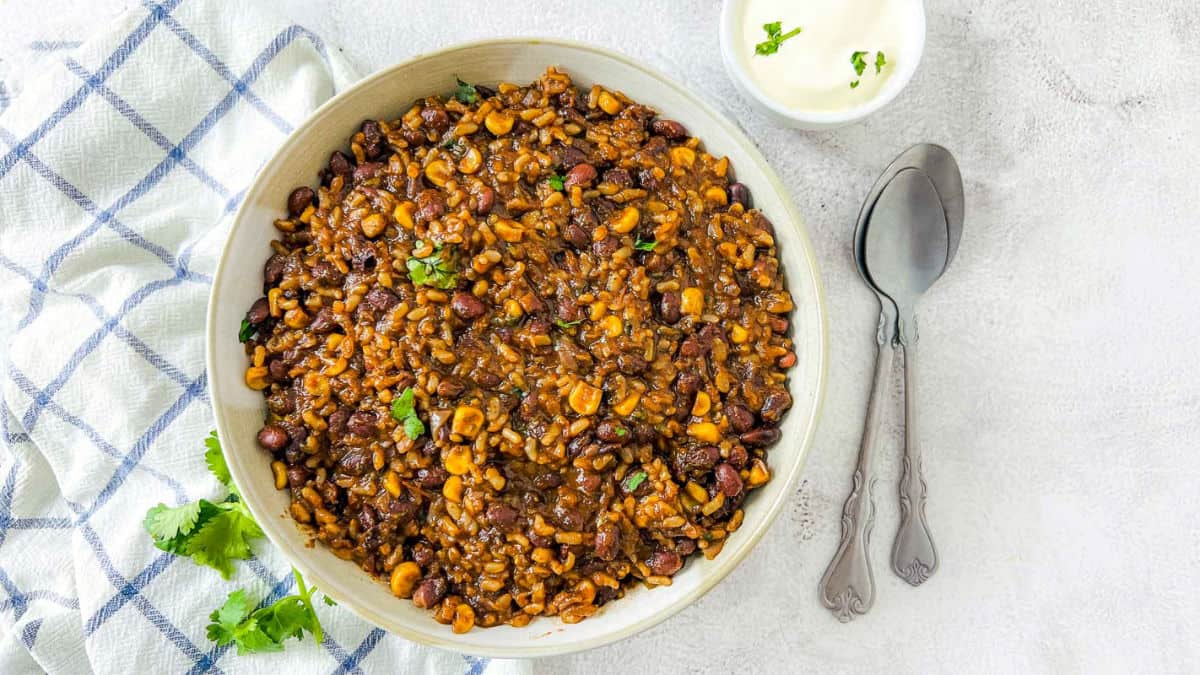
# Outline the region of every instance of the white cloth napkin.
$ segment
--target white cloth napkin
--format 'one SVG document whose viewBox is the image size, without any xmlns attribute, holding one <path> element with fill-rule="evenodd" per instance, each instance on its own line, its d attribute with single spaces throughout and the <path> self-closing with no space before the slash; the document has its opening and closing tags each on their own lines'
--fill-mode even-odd
<svg viewBox="0 0 1200 675">
<path fill-rule="evenodd" d="M 256 545 L 257 559 L 238 563 L 234 580 L 156 549 L 141 526 L 148 507 L 225 495 L 204 466 L 202 441 L 212 426 L 203 356 L 205 306 L 210 278 L 233 211 L 257 169 L 298 122 L 356 77 L 333 48 L 309 31 L 245 3 L 175 0 L 136 8 L 83 42 L 31 42 L 36 71 L 0 67 L 0 228 L 0 607 L 0 672 L 102 673 L 229 672 L 380 672 L 523 673 L 528 662 L 490 661 L 417 646 L 361 621 L 345 609 L 318 605 L 327 637 L 322 645 L 289 641 L 285 652 L 240 657 L 206 639 L 208 616 L 236 587 L 247 587 L 255 598 L 278 598 L 294 587 L 288 563 L 263 540 Z"/>
</svg>

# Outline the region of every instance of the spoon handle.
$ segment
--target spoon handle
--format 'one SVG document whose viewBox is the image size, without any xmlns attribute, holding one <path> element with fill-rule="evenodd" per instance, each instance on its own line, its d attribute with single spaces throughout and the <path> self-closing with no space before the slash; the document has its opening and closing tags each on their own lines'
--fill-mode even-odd
<svg viewBox="0 0 1200 675">
<path fill-rule="evenodd" d="M 844 504 L 842 516 L 842 531 L 840 544 L 821 581 L 820 587 L 821 601 L 843 623 L 869 611 L 874 599 L 874 581 L 869 559 L 869 538 L 874 519 L 874 507 L 871 496 L 874 481 L 871 475 L 872 461 L 878 439 L 881 420 L 880 415 L 892 368 L 894 351 L 891 336 L 895 333 L 885 321 L 894 327 L 895 315 L 886 311 L 881 314 L 880 337 L 873 384 L 868 404 L 865 426 L 851 491 Z"/>
<path fill-rule="evenodd" d="M 918 586 L 936 571 L 938 564 L 937 554 L 926 519 L 925 507 L 927 495 L 927 485 L 924 479 L 917 421 L 916 387 L 917 367 L 915 329 L 910 339 L 902 325 L 901 332 L 901 345 L 904 350 L 905 431 L 905 451 L 902 464 L 903 469 L 899 490 L 901 520 L 892 552 L 892 565 L 894 572 L 911 585 Z"/>
</svg>

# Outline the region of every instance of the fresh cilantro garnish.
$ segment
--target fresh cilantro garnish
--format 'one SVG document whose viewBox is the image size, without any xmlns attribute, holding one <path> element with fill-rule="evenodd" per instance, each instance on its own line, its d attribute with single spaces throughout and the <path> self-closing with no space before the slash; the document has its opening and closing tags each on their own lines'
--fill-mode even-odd
<svg viewBox="0 0 1200 675">
<path fill-rule="evenodd" d="M 401 395 L 392 401 L 391 414 L 394 419 L 402 423 L 405 433 L 411 440 L 415 440 L 425 433 L 426 429 L 424 424 L 417 415 L 415 408 L 415 391 L 410 387 L 404 390 Z"/>
<path fill-rule="evenodd" d="M 564 188 L 564 177 L 557 174 L 553 174 L 548 178 L 548 182 L 551 188 L 557 191 L 562 191 Z"/>
<path fill-rule="evenodd" d="M 580 324 L 583 320 L 577 320 L 568 322 L 557 318 L 554 322 L 559 328 L 566 329 Z"/>
<path fill-rule="evenodd" d="M 618 427 L 615 433 L 616 433 L 618 437 L 623 437 L 628 434 L 628 430 L 623 427 Z"/>
<path fill-rule="evenodd" d="M 457 282 L 457 276 L 451 262 L 442 257 L 442 245 L 435 245 L 433 254 L 422 258 L 415 257 L 409 258 L 406 263 L 410 278 L 414 284 L 429 286 L 444 290 L 454 287 Z M 418 241 L 418 248 L 422 243 Z"/>
<path fill-rule="evenodd" d="M 781 22 L 778 21 L 764 24 L 763 29 L 767 33 L 768 39 L 755 45 L 755 53 L 759 55 L 770 55 L 776 53 L 783 42 L 801 33 L 802 27 L 797 27 L 785 34 L 781 32 Z"/>
<path fill-rule="evenodd" d="M 233 483 L 218 440 L 214 431 L 206 441 L 205 462 L 219 481 L 229 489 L 230 493 L 223 501 L 214 502 L 204 499 L 172 508 L 161 503 L 147 511 L 143 525 L 159 549 L 178 555 L 190 557 L 195 563 L 215 568 L 227 579 L 233 574 L 233 559 L 247 559 L 251 554 L 250 541 L 265 536 L 246 507 Z"/>
<path fill-rule="evenodd" d="M 855 80 L 850 83 L 850 88 L 854 89 L 858 87 L 860 83 L 860 80 Z"/>
<path fill-rule="evenodd" d="M 307 587 L 299 571 L 292 569 L 297 583 L 298 593 L 284 597 L 270 605 L 251 611 L 252 603 L 244 590 L 237 590 L 230 594 L 223 606 L 210 615 L 211 624 L 207 627 L 207 637 L 221 646 L 233 643 L 237 645 L 237 654 L 242 655 L 253 653 L 283 651 L 283 642 L 289 638 L 303 639 L 305 632 L 311 633 L 317 643 L 323 642 L 324 633 L 313 604 L 313 596 L 317 589 Z M 332 604 L 331 600 L 325 595 L 326 604 Z"/>
<path fill-rule="evenodd" d="M 634 244 L 634 249 L 641 251 L 654 251 L 658 242 L 654 241 L 645 241 L 637 237 Z"/>
<path fill-rule="evenodd" d="M 856 51 L 852 53 L 850 61 L 854 68 L 856 75 L 861 76 L 866 68 L 866 63 L 864 58 L 868 52 L 863 51 Z"/>
<path fill-rule="evenodd" d="M 639 469 L 626 477 L 622 484 L 625 492 L 632 492 L 638 488 L 648 477 L 647 473 L 643 470 Z"/>
<path fill-rule="evenodd" d="M 879 74 L 881 71 L 883 66 L 887 63 L 884 53 L 881 51 L 877 51 L 876 56 L 875 62 L 876 74 Z"/>
<path fill-rule="evenodd" d="M 445 149 L 449 149 L 453 148 L 457 145 L 459 141 L 459 137 L 452 137 L 445 140 L 440 146 L 441 148 Z"/>
<path fill-rule="evenodd" d="M 244 343 L 251 339 L 253 335 L 258 331 L 246 318 L 242 319 L 238 335 L 239 342 Z"/>
<path fill-rule="evenodd" d="M 465 104 L 473 104 L 478 101 L 479 97 L 478 93 L 474 86 L 456 77 L 456 87 L 453 94 L 456 99 Z"/>
<path fill-rule="evenodd" d="M 512 389 L 512 394 L 518 397 L 523 397 L 526 393 L 519 387 L 514 386 Z"/>
</svg>

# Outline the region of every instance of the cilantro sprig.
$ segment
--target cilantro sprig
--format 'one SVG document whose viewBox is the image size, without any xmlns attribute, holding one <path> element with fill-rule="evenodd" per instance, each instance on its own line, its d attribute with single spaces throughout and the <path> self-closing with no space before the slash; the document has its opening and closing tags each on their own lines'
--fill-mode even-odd
<svg viewBox="0 0 1200 675">
<path fill-rule="evenodd" d="M 215 502 L 204 499 L 174 507 L 161 503 L 147 511 L 143 524 L 157 548 L 180 556 L 189 557 L 197 564 L 212 567 L 228 580 L 233 572 L 233 560 L 249 558 L 251 554 L 251 541 L 263 537 L 263 532 L 246 507 L 233 483 L 215 431 L 205 441 L 206 448 L 205 459 L 210 470 L 218 480 L 229 489 L 229 494 L 223 501 Z"/>
<path fill-rule="evenodd" d="M 632 492 L 638 488 L 648 477 L 646 471 L 640 469 L 626 476 L 622 484 L 625 492 Z"/>
<path fill-rule="evenodd" d="M 426 432 L 426 427 L 417 415 L 415 408 L 415 391 L 410 387 L 405 389 L 399 397 L 393 399 L 391 409 L 391 416 L 396 420 L 402 423 L 405 433 L 410 440 L 415 440 Z"/>
<path fill-rule="evenodd" d="M 323 642 L 324 633 L 313 603 L 316 587 L 309 588 L 298 570 L 292 569 L 296 580 L 298 593 L 284 597 L 269 605 L 255 609 L 245 590 L 239 589 L 230 594 L 222 607 L 214 611 L 210 616 L 211 623 L 207 626 L 207 637 L 221 646 L 236 643 L 238 656 L 253 653 L 283 651 L 284 641 L 290 638 L 303 639 L 306 632 L 311 634 L 317 643 Z M 325 604 L 335 604 L 326 595 Z"/>
<path fill-rule="evenodd" d="M 579 325 L 582 321 L 582 319 L 573 321 L 565 321 L 561 319 L 555 319 L 554 324 L 560 328 L 565 330 L 565 329 Z"/>
<path fill-rule="evenodd" d="M 768 56 L 777 52 L 783 42 L 801 33 L 803 29 L 799 26 L 786 33 L 782 33 L 781 22 L 778 21 L 764 24 L 762 29 L 767 33 L 768 39 L 755 45 L 755 53 L 759 55 Z"/>
<path fill-rule="evenodd" d="M 242 318 L 238 335 L 239 342 L 244 343 L 250 340 L 257 331 L 257 328 L 248 321 L 248 319 Z"/>
<path fill-rule="evenodd" d="M 428 286 L 444 290 L 455 287 L 457 280 L 457 276 L 452 261 L 447 257 L 443 257 L 443 246 L 439 244 L 434 244 L 434 253 L 424 257 L 410 257 L 406 263 L 410 278 L 414 284 Z M 423 247 L 423 242 L 417 241 L 417 248 Z"/>
<path fill-rule="evenodd" d="M 855 71 L 856 76 L 861 78 L 867 67 L 866 57 L 868 53 L 867 51 L 854 51 L 850 57 L 850 61 Z M 883 68 L 887 63 L 885 54 L 881 51 L 877 51 L 875 57 L 874 66 L 876 75 L 880 74 Z M 850 84 L 850 88 L 855 89 L 860 85 L 861 79 L 855 79 Z"/>
<path fill-rule="evenodd" d="M 552 174 L 548 179 L 548 183 L 553 190 L 560 191 L 564 190 L 564 176 L 556 174 Z"/>
<path fill-rule="evenodd" d="M 644 251 L 654 251 L 658 242 L 651 240 L 650 241 L 642 240 L 640 237 L 635 240 L 634 247 L 635 250 Z"/>
<path fill-rule="evenodd" d="M 465 104 L 473 104 L 477 102 L 479 98 L 479 94 L 474 86 L 456 77 L 456 87 L 453 94 L 456 99 Z"/>
</svg>

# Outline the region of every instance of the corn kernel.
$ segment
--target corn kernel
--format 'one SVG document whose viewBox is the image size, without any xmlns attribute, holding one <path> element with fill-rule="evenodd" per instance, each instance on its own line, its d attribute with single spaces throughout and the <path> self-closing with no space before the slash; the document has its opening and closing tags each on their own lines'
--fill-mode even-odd
<svg viewBox="0 0 1200 675">
<path fill-rule="evenodd" d="M 620 415 L 627 417 L 633 413 L 641 397 L 641 393 L 636 391 L 631 393 L 619 403 L 613 407 L 613 410 Z"/>
<path fill-rule="evenodd" d="M 434 160 L 427 165 L 425 169 L 425 177 L 437 187 L 444 187 L 450 180 L 453 176 L 453 170 L 448 163 L 442 160 Z"/>
<path fill-rule="evenodd" d="M 254 390 L 260 390 L 265 389 L 268 385 L 267 377 L 268 371 L 264 365 L 257 367 L 251 367 L 246 370 L 245 377 L 245 382 L 248 387 Z"/>
<path fill-rule="evenodd" d="M 740 325 L 734 324 L 730 332 L 730 340 L 735 344 L 744 344 L 748 339 L 748 331 Z"/>
<path fill-rule="evenodd" d="M 684 146 L 678 146 L 670 149 L 670 155 L 672 160 L 672 164 L 676 166 L 685 166 L 689 168 L 693 166 L 695 159 L 695 152 L 691 149 Z"/>
<path fill-rule="evenodd" d="M 504 308 L 506 315 L 513 319 L 518 319 L 525 313 L 519 302 L 509 297 L 504 304 Z"/>
<path fill-rule="evenodd" d="M 297 307 L 287 311 L 284 316 L 284 323 L 289 327 L 295 329 L 301 329 L 308 325 L 310 319 L 303 310 Z"/>
<path fill-rule="evenodd" d="M 716 425 L 710 422 L 697 423 L 689 424 L 687 428 L 687 434 L 696 439 L 704 442 L 715 443 L 720 440 L 720 434 Z"/>
<path fill-rule="evenodd" d="M 708 394 L 702 391 L 697 391 L 691 414 L 695 416 L 703 416 L 711 409 L 711 400 Z"/>
<path fill-rule="evenodd" d="M 610 93 L 606 91 L 601 91 L 596 102 L 602 110 L 610 115 L 615 115 L 619 113 L 623 107 L 622 103 L 614 96 Z"/>
<path fill-rule="evenodd" d="M 705 190 L 704 195 L 705 199 L 710 202 L 721 205 L 726 205 L 728 202 L 728 197 L 726 192 L 724 189 L 717 186 L 712 186 Z"/>
<path fill-rule="evenodd" d="M 415 211 L 416 207 L 415 203 L 411 201 L 405 201 L 396 206 L 393 212 L 393 217 L 400 226 L 408 230 L 412 230 L 415 225 L 413 219 L 413 215 Z"/>
<path fill-rule="evenodd" d="M 720 491 L 717 491 L 716 495 L 703 506 L 701 510 L 704 515 L 710 515 L 718 510 L 724 505 L 725 497 L 724 493 Z"/>
<path fill-rule="evenodd" d="M 363 234 L 369 238 L 373 238 L 379 235 L 386 229 L 387 223 L 386 219 L 382 214 L 374 213 L 361 220 L 361 227 Z"/>
<path fill-rule="evenodd" d="M 752 487 L 756 487 L 765 484 L 770 478 L 770 473 L 763 461 L 757 458 L 753 462 L 749 473 L 748 484 Z"/>
<path fill-rule="evenodd" d="M 571 408 L 581 415 L 590 415 L 595 414 L 599 407 L 602 396 L 601 390 L 582 381 L 578 381 L 571 390 L 568 396 L 568 401 Z"/>
<path fill-rule="evenodd" d="M 471 606 L 465 603 L 463 603 L 454 608 L 454 617 L 452 623 L 452 629 L 454 633 L 459 634 L 465 633 L 471 630 L 475 623 L 475 613 Z"/>
<path fill-rule="evenodd" d="M 456 503 L 461 503 L 463 494 L 464 487 L 462 478 L 457 475 L 452 475 L 443 483 L 442 493 L 445 498 L 450 501 Z"/>
<path fill-rule="evenodd" d="M 485 480 L 497 491 L 503 490 L 506 484 L 506 478 L 494 467 L 488 467 L 484 474 Z"/>
<path fill-rule="evenodd" d="M 502 136 L 508 133 L 512 129 L 514 122 L 514 118 L 510 113 L 500 110 L 489 112 L 485 119 L 485 125 L 488 130 L 496 136 Z"/>
<path fill-rule="evenodd" d="M 524 232 L 520 225 L 514 221 L 506 219 L 501 219 L 492 228 L 496 235 L 505 241 L 511 243 L 516 243 L 521 241 Z"/>
<path fill-rule="evenodd" d="M 624 329 L 622 321 L 616 316 L 612 315 L 608 315 L 603 319 L 602 326 L 605 333 L 608 337 L 616 337 L 622 334 Z"/>
<path fill-rule="evenodd" d="M 470 471 L 472 464 L 469 446 L 459 446 L 448 451 L 444 463 L 446 470 L 453 475 L 465 475 Z"/>
<path fill-rule="evenodd" d="M 455 409 L 452 421 L 451 431 L 465 438 L 475 438 L 481 429 L 484 421 L 484 413 L 479 409 L 472 406 L 460 406 Z"/>
<path fill-rule="evenodd" d="M 690 287 L 684 289 L 681 294 L 681 300 L 680 309 L 684 315 L 697 316 L 703 313 L 704 305 L 704 300 L 702 291 L 696 287 Z"/>
<path fill-rule="evenodd" d="M 476 148 L 472 147 L 463 155 L 458 164 L 459 171 L 468 175 L 476 173 L 482 165 L 482 158 L 481 154 Z"/>
<path fill-rule="evenodd" d="M 703 504 L 707 502 L 709 498 L 707 492 L 704 488 L 693 481 L 689 481 L 685 486 L 685 489 L 688 495 L 699 504 Z"/>
<path fill-rule="evenodd" d="M 384 488 L 393 498 L 399 498 L 402 490 L 399 476 L 395 471 L 389 470 L 385 475 L 383 481 Z"/>
<path fill-rule="evenodd" d="M 268 299 L 270 316 L 278 318 L 283 314 L 279 306 L 279 302 L 282 296 L 282 289 L 278 288 L 273 288 L 269 290 L 267 295 Z"/>
<path fill-rule="evenodd" d="M 271 467 L 273 472 L 275 485 L 276 489 L 281 490 L 287 487 L 288 481 L 286 471 L 286 465 L 281 461 L 275 460 L 277 461 L 272 462 Z"/>
<path fill-rule="evenodd" d="M 415 562 L 409 561 L 405 561 L 398 565 L 391 573 L 389 585 L 393 594 L 402 598 L 407 598 L 411 597 L 417 581 L 421 575 L 421 571 L 419 567 Z"/>
<path fill-rule="evenodd" d="M 637 226 L 640 219 L 640 213 L 636 207 L 630 206 L 622 210 L 616 219 L 611 225 L 611 229 L 622 234 L 630 232 Z"/>
</svg>

